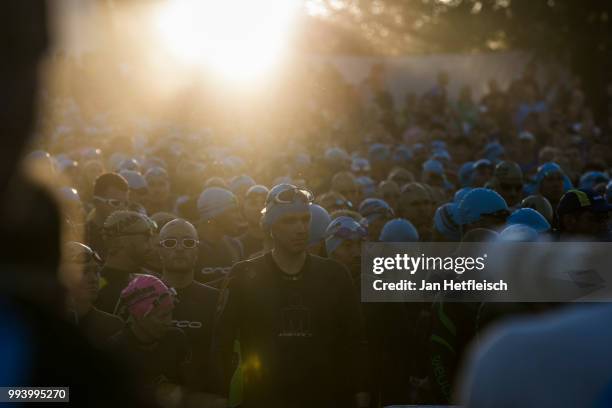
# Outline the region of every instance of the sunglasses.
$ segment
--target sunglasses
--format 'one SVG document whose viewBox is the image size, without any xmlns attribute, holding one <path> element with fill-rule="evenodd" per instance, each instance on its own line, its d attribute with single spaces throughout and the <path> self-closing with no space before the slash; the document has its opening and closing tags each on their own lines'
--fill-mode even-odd
<svg viewBox="0 0 612 408">
<path fill-rule="evenodd" d="M 182 247 L 186 249 L 191 249 L 195 248 L 199 245 L 199 241 L 195 239 L 191 238 L 184 238 L 180 240 L 178 239 L 171 238 L 160 241 L 160 246 L 169 249 L 174 249 L 179 245 L 179 241 Z"/>
<path fill-rule="evenodd" d="M 305 203 L 311 203 L 314 201 L 314 197 L 313 193 L 305 189 L 296 188 L 292 188 L 281 192 L 277 194 L 274 198 L 275 202 L 283 204 L 289 204 L 299 200 Z"/>
<path fill-rule="evenodd" d="M 127 201 L 115 199 L 107 199 L 102 197 L 96 196 L 92 197 L 97 201 L 108 205 L 112 208 L 119 208 L 126 207 L 127 205 Z"/>
</svg>

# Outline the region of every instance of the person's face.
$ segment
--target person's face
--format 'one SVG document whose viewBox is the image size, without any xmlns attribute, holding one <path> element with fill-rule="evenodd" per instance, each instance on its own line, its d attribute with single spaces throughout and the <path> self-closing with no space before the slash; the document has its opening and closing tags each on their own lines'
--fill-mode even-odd
<svg viewBox="0 0 612 408">
<path fill-rule="evenodd" d="M 510 207 L 511 207 L 519 203 L 522 199 L 523 187 L 522 183 L 503 182 L 501 180 L 497 189 L 497 191 L 502 197 Z"/>
<path fill-rule="evenodd" d="M 131 203 L 135 203 L 142 204 L 147 202 L 149 197 L 149 192 L 147 188 L 143 188 L 141 189 L 130 189 L 129 191 L 128 198 Z"/>
<path fill-rule="evenodd" d="M 151 238 L 152 234 L 144 232 L 140 234 L 128 235 L 120 237 L 122 246 L 128 253 L 130 257 L 141 265 L 145 263 L 148 258 L 149 260 L 151 253 Z"/>
<path fill-rule="evenodd" d="M 360 273 L 361 263 L 361 241 L 357 240 L 349 240 L 347 239 L 342 242 L 330 256 L 330 258 L 339 262 L 348 268 L 354 278 L 358 277 Z"/>
<path fill-rule="evenodd" d="M 99 289 L 99 265 L 93 260 L 84 264 L 71 263 L 66 266 L 77 273 L 75 274 L 79 277 L 72 291 L 72 296 L 76 301 L 91 304 L 96 300 Z"/>
<path fill-rule="evenodd" d="M 245 232 L 247 226 L 243 217 L 237 206 L 233 208 L 229 209 L 215 219 L 215 223 L 220 226 L 223 231 L 225 235 L 232 237 L 238 236 Z"/>
<path fill-rule="evenodd" d="M 398 206 L 398 202 L 400 195 L 399 191 L 395 191 L 389 190 L 391 191 L 383 191 L 381 196 L 383 200 L 389 204 L 394 210 L 397 210 Z"/>
<path fill-rule="evenodd" d="M 163 337 L 166 332 L 172 325 L 172 308 L 163 307 L 154 307 L 148 314 L 147 316 L 135 319 L 135 324 L 139 325 L 143 330 L 146 333 L 154 339 L 159 339 Z"/>
<path fill-rule="evenodd" d="M 281 247 L 290 253 L 299 254 L 307 249 L 311 216 L 309 211 L 288 214 L 281 217 L 271 228 L 272 236 L 276 245 Z"/>
<path fill-rule="evenodd" d="M 360 191 L 355 183 L 343 183 L 343 185 L 337 186 L 335 189 L 335 191 L 343 196 L 348 200 L 354 205 L 357 205 L 360 201 Z"/>
<path fill-rule="evenodd" d="M 148 186 L 150 195 L 149 199 L 154 202 L 161 202 L 167 200 L 170 192 L 170 183 L 168 179 L 164 176 L 159 175 L 157 176 L 152 176 L 147 179 Z"/>
<path fill-rule="evenodd" d="M 163 230 L 159 238 L 158 252 L 163 266 L 165 270 L 176 271 L 189 271 L 194 268 L 198 255 L 198 237 L 196 231 L 190 228 L 186 228 L 184 224 L 175 225 L 169 226 Z"/>
<path fill-rule="evenodd" d="M 96 211 L 100 213 L 104 218 L 111 214 L 112 212 L 120 210 L 126 210 L 128 203 L 128 192 L 124 191 L 114 188 L 109 188 L 104 195 L 100 196 L 101 199 L 96 199 L 94 200 Z"/>
<path fill-rule="evenodd" d="M 258 226 L 261 218 L 261 211 L 265 206 L 266 194 L 262 193 L 263 194 L 251 194 L 245 198 L 243 205 L 243 211 L 244 217 L 249 224 L 253 226 Z"/>
<path fill-rule="evenodd" d="M 569 214 L 564 216 L 563 225 L 564 231 L 574 235 L 580 235 L 592 237 L 597 237 L 604 234 L 608 231 L 609 213 L 605 212 L 601 213 L 597 213 L 589 211 L 582 211 L 579 215 Z"/>
<path fill-rule="evenodd" d="M 560 199 L 563 194 L 563 177 L 560 173 L 556 172 L 545 177 L 542 181 L 540 187 L 540 193 L 550 201 L 552 202 L 556 202 Z"/>
</svg>

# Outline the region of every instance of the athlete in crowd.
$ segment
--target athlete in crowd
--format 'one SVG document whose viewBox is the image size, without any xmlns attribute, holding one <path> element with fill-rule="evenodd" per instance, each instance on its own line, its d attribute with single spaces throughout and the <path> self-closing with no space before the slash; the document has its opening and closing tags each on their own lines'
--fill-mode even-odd
<svg viewBox="0 0 612 408">
<path fill-rule="evenodd" d="M 102 256 L 106 257 L 106 245 L 103 232 L 105 221 L 110 214 L 115 211 L 127 209 L 128 203 L 128 185 L 126 180 L 118 174 L 114 173 L 106 173 L 96 179 L 93 189 L 93 202 L 94 208 L 87 218 L 85 234 L 85 243 Z"/>
<path fill-rule="evenodd" d="M 609 232 L 609 213 L 612 207 L 606 200 L 604 196 L 588 189 L 573 189 L 566 192 L 562 197 L 556 210 L 558 221 L 557 227 L 559 239 L 563 241 L 582 240 L 608 241 L 610 239 Z"/>
<path fill-rule="evenodd" d="M 187 336 L 193 352 L 193 377 L 198 382 L 192 386 L 201 391 L 211 391 L 211 378 L 210 349 L 212 342 L 212 338 L 214 319 L 218 298 L 218 290 L 199 283 L 194 280 L 199 241 L 197 231 L 193 225 L 183 219 L 175 219 L 164 226 L 159 234 L 158 249 L 163 270 L 162 279 L 168 286 L 175 289 L 177 302 L 173 311 L 173 317 L 172 324 L 176 327 L 182 329 Z"/>
<path fill-rule="evenodd" d="M 104 224 L 104 234 L 107 245 L 107 253 L 101 273 L 99 296 L 95 304 L 99 309 L 108 313 L 117 313 L 117 306 L 121 292 L 127 285 L 134 275 L 143 272 L 141 269 L 152 249 L 150 240 L 153 233 L 154 226 L 151 220 L 143 214 L 130 211 L 116 211 L 107 218 Z"/>
<path fill-rule="evenodd" d="M 269 189 L 262 185 L 256 185 L 251 187 L 246 191 L 242 205 L 242 213 L 244 218 L 248 224 L 248 229 L 240 238 L 240 240 L 245 258 L 249 258 L 250 256 L 263 249 L 264 233 L 260 224 L 261 215 L 261 211 L 265 206 L 265 202 Z"/>
<path fill-rule="evenodd" d="M 99 255 L 83 244 L 76 242 L 68 242 L 64 247 L 64 256 L 66 260 L 63 266 L 71 276 L 75 276 L 76 280 L 72 282 L 68 307 L 69 316 L 87 336 L 94 345 L 101 348 L 105 346 L 111 336 L 120 331 L 124 325 L 123 321 L 117 316 L 102 311 L 93 306 L 97 298 L 99 290 L 99 274 L 103 262 Z"/>
<path fill-rule="evenodd" d="M 216 187 L 209 187 L 203 191 L 198 200 L 197 205 L 200 218 L 198 226 L 198 234 L 201 238 L 199 248 L 196 279 L 197 281 L 219 287 L 222 281 L 233 265 L 244 257 L 244 250 L 237 237 L 244 232 L 245 226 L 242 219 L 237 198 L 232 192 L 224 188 Z"/>
<path fill-rule="evenodd" d="M 353 406 L 366 407 L 370 404 L 362 381 L 365 365 L 363 335 L 358 303 L 347 270 L 338 263 L 306 253 L 310 217 L 309 207 L 313 199 L 311 193 L 288 184 L 281 184 L 269 191 L 262 223 L 270 229 L 274 245 L 272 251 L 260 257 L 234 265 L 222 297 L 223 308 L 217 325 L 215 354 L 219 359 L 219 380 L 222 393 L 226 395 L 235 366 L 231 363 L 234 340 L 240 339 L 244 381 L 244 407 L 348 407 Z"/>
</svg>

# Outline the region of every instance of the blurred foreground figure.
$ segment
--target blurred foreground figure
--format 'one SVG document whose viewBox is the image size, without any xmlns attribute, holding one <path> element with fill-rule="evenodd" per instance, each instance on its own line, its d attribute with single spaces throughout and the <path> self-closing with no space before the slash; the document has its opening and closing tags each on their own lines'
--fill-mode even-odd
<svg viewBox="0 0 612 408">
<path fill-rule="evenodd" d="M 223 307 L 217 326 L 215 354 L 220 360 L 219 385 L 223 394 L 228 395 L 230 382 L 235 366 L 232 362 L 232 353 L 235 339 L 240 341 L 244 382 L 244 396 L 243 407 L 369 407 L 368 395 L 362 392 L 365 357 L 362 340 L 363 334 L 358 304 L 348 271 L 338 263 L 307 253 L 312 196 L 309 192 L 288 184 L 280 184 L 269 191 L 262 223 L 271 233 L 274 243 L 273 250 L 265 255 L 238 264 L 233 267 L 221 302 Z"/>
<path fill-rule="evenodd" d="M 60 256 L 59 236 L 60 232 L 58 210 L 49 196 L 44 190 L 15 175 L 17 162 L 35 121 L 35 103 L 37 99 L 39 62 L 47 47 L 46 3 L 42 1 L 8 0 L 0 5 L 0 86 L 3 90 L 0 106 L 0 228 L 4 239 L 0 251 L 0 317 L 2 324 L 0 331 L 0 359 L 2 366 L 0 373 L 0 386 L 70 386 L 70 401 L 75 406 L 99 407 L 120 406 L 145 406 L 132 391 L 122 370 L 116 368 L 106 356 L 94 350 L 76 328 L 64 319 L 66 296 L 57 274 Z"/>
<path fill-rule="evenodd" d="M 461 402 L 470 407 L 585 407 L 608 407 L 612 405 L 612 355 L 609 351 L 609 345 L 612 340 L 612 329 L 607 323 L 612 317 L 612 305 L 594 306 L 589 305 L 515 322 L 491 332 L 468 362 L 466 369 L 458 378 L 462 380 Z"/>
</svg>

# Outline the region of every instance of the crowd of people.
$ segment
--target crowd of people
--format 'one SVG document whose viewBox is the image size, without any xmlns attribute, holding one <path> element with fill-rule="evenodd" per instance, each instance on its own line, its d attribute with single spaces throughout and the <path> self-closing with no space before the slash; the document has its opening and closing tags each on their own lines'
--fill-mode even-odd
<svg viewBox="0 0 612 408">
<path fill-rule="evenodd" d="M 375 407 L 401 404 L 469 402 L 475 406 L 495 398 L 485 392 L 457 393 L 473 376 L 460 371 L 469 346 L 484 328 L 509 316 L 538 314 L 560 306 L 541 305 L 484 313 L 482 304 L 427 303 L 360 303 L 361 251 L 363 242 L 610 241 L 611 176 L 612 84 L 608 89 L 607 115 L 597 122 L 577 79 L 564 80 L 538 72 L 538 65 L 532 62 L 505 89 L 492 79 L 484 96 L 476 101 L 465 86 L 456 99 L 448 95 L 449 74 L 441 72 L 431 90 L 421 95 L 408 94 L 402 107 L 397 107 L 385 86 L 383 67 L 376 66 L 361 87 L 352 87 L 328 66 L 318 77 L 327 92 L 314 92 L 306 102 L 299 128 L 282 127 L 283 137 L 257 139 L 208 128 L 181 127 L 181 123 L 118 124 L 82 113 L 77 100 L 63 99 L 55 102 L 57 128 L 25 157 L 26 167 L 52 185 L 63 211 L 63 267 L 80 276 L 69 284 L 66 315 L 95 345 L 126 364 L 138 379 L 139 390 L 164 406 L 319 407 Z"/>
</svg>

